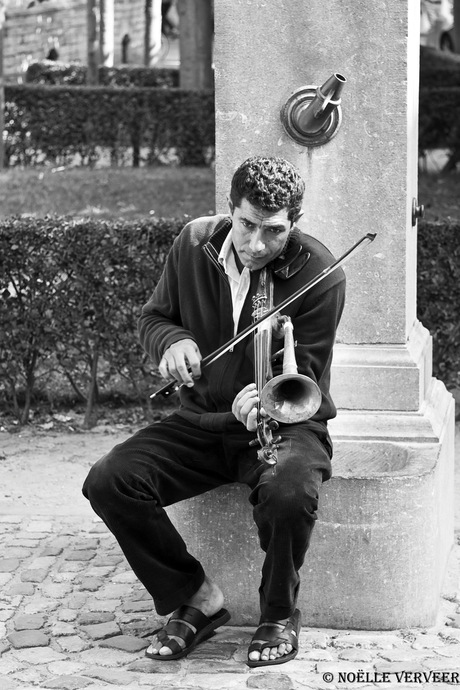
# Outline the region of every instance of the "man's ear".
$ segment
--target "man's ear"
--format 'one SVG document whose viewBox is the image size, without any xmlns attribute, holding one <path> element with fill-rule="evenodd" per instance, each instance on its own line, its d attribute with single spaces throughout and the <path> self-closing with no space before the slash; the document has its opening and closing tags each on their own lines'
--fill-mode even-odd
<svg viewBox="0 0 460 690">
<path fill-rule="evenodd" d="M 294 217 L 292 221 L 292 225 L 296 224 L 304 214 L 304 210 L 302 209 L 301 209 L 298 214 Z"/>
<path fill-rule="evenodd" d="M 230 215 L 233 215 L 234 210 L 234 206 L 229 196 L 227 194 L 227 201 L 230 213 Z"/>
</svg>

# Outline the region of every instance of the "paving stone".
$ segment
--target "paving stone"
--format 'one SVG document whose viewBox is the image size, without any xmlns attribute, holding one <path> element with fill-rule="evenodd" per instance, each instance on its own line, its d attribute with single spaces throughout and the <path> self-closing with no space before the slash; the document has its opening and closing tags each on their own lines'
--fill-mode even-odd
<svg viewBox="0 0 460 690">
<path fill-rule="evenodd" d="M 82 593 L 76 593 L 69 597 L 66 603 L 67 603 L 67 608 L 81 610 L 85 605 L 87 601 L 87 595 Z"/>
<path fill-rule="evenodd" d="M 77 635 L 74 636 L 60 637 L 56 641 L 58 645 L 63 652 L 74 653 L 79 653 L 85 650 L 90 648 L 90 643 L 84 640 Z"/>
<path fill-rule="evenodd" d="M 30 596 L 35 593 L 35 586 L 31 583 L 18 583 L 16 584 L 12 584 L 8 590 L 8 594 L 15 595 L 19 595 Z"/>
<path fill-rule="evenodd" d="M 121 582 L 130 583 L 137 582 L 137 579 L 134 573 L 130 571 L 125 571 L 114 576 L 112 579 L 113 582 Z"/>
<path fill-rule="evenodd" d="M 78 616 L 78 620 L 79 624 L 83 626 L 109 622 L 115 620 L 115 614 L 108 612 L 97 612 L 91 611 L 89 612 L 84 612 Z"/>
<path fill-rule="evenodd" d="M 176 661 L 168 661 L 156 662 L 155 660 L 151 660 L 147 658 L 142 658 L 131 663 L 127 668 L 130 671 L 149 674 L 179 674 L 181 670 L 181 664 Z"/>
<path fill-rule="evenodd" d="M 41 533 L 45 533 L 45 534 L 53 532 L 53 522 L 49 521 L 32 521 L 24 526 L 24 532 Z"/>
<path fill-rule="evenodd" d="M 30 600 L 24 607 L 24 613 L 31 614 L 45 612 L 49 613 L 55 610 L 59 607 L 59 602 L 55 602 L 48 598 L 39 598 L 41 599 Z"/>
<path fill-rule="evenodd" d="M 449 616 L 449 621 L 447 624 L 448 626 L 456 628 L 460 628 L 460 613 L 458 613 L 453 616 Z"/>
<path fill-rule="evenodd" d="M 56 562 L 56 558 L 49 556 L 43 556 L 34 558 L 32 562 L 28 564 L 28 568 L 32 570 L 35 569 L 47 568 L 48 569 L 52 567 Z"/>
<path fill-rule="evenodd" d="M 379 657 L 387 661 L 396 662 L 414 661 L 429 656 L 436 656 L 436 652 L 433 650 L 423 649 L 425 650 L 417 650 L 406 646 L 405 648 L 382 651 L 379 652 Z"/>
<path fill-rule="evenodd" d="M 103 566 L 97 567 L 91 566 L 86 571 L 86 577 L 95 577 L 104 579 L 112 575 L 116 567 L 111 567 Z M 114 577 L 111 577 L 112 582 L 114 579 Z"/>
<path fill-rule="evenodd" d="M 87 635 L 93 640 L 104 639 L 120 634 L 120 628 L 116 622 L 107 622 L 98 624 L 82 626 L 82 628 Z"/>
<path fill-rule="evenodd" d="M 2 690 L 15 690 L 21 687 L 18 682 L 14 680 L 6 678 L 2 678 L 2 684 L 1 686 Z"/>
<path fill-rule="evenodd" d="M 54 556 L 55 557 L 59 556 L 63 552 L 63 548 L 62 547 L 52 546 L 46 546 L 42 551 L 40 555 L 42 557 Z"/>
<path fill-rule="evenodd" d="M 19 615 L 14 621 L 15 629 L 19 631 L 24 630 L 38 630 L 44 626 L 46 618 L 38 614 Z"/>
<path fill-rule="evenodd" d="M 338 649 L 344 649 L 354 647 L 366 648 L 366 649 L 374 647 L 378 649 L 390 649 L 401 644 L 401 639 L 394 635 L 379 634 L 366 632 L 366 634 L 356 634 L 352 633 L 348 634 L 341 634 L 332 640 L 332 645 Z"/>
<path fill-rule="evenodd" d="M 21 662 L 40 667 L 53 662 L 59 661 L 63 661 L 67 658 L 65 655 L 48 646 L 49 647 L 41 647 L 21 649 L 13 652 Z"/>
<path fill-rule="evenodd" d="M 102 578 L 90 577 L 85 577 L 81 579 L 79 584 L 81 590 L 86 591 L 96 591 L 100 589 L 103 585 L 104 581 Z"/>
<path fill-rule="evenodd" d="M 77 617 L 77 613 L 75 610 L 69 609 L 60 609 L 58 612 L 57 616 L 58 620 L 60 620 L 66 622 L 70 622 L 75 621 Z"/>
<path fill-rule="evenodd" d="M 154 608 L 152 600 L 146 601 L 127 603 L 123 603 L 122 609 L 125 613 L 134 612 L 148 612 L 146 613 L 154 612 Z"/>
<path fill-rule="evenodd" d="M 119 668 L 132 661 L 132 654 L 124 651 L 110 648 L 102 648 L 94 644 L 92 644 L 90 648 L 82 652 L 79 656 L 79 661 L 86 664 L 86 666 L 101 666 L 111 668 Z"/>
<path fill-rule="evenodd" d="M 48 670 L 51 674 L 58 675 L 78 675 L 84 671 L 85 665 L 79 662 L 66 660 L 64 661 L 58 661 L 48 664 Z"/>
<path fill-rule="evenodd" d="M 13 577 L 13 573 L 0 573 L 0 589 L 4 589 L 7 584 L 11 581 Z"/>
<path fill-rule="evenodd" d="M 288 675 L 280 673 L 271 673 L 269 674 L 258 674 L 249 677 L 246 684 L 248 688 L 254 688 L 266 690 L 292 690 L 292 681 Z"/>
<path fill-rule="evenodd" d="M 310 631 L 306 633 L 301 632 L 300 637 L 301 644 L 304 646 L 309 646 L 320 649 L 326 649 L 330 643 L 330 637 L 326 633 Z"/>
<path fill-rule="evenodd" d="M 82 568 L 81 561 L 64 561 L 59 564 L 59 572 L 76 573 L 80 573 Z"/>
<path fill-rule="evenodd" d="M 51 680 L 43 681 L 40 686 L 41 688 L 53 690 L 77 690 L 88 687 L 88 686 L 93 684 L 91 679 L 80 676 L 68 676 L 62 675 L 57 678 Z"/>
<path fill-rule="evenodd" d="M 48 573 L 48 569 L 42 568 L 37 569 L 25 570 L 21 572 L 21 581 L 26 582 L 40 583 L 44 581 Z"/>
<path fill-rule="evenodd" d="M 74 544 L 72 549 L 77 550 L 86 551 L 90 549 L 95 549 L 99 546 L 100 540 L 97 538 L 88 538 L 83 542 Z"/>
<path fill-rule="evenodd" d="M 95 556 L 96 552 L 92 550 L 79 550 L 68 553 L 65 557 L 65 561 L 88 561 L 92 560 Z"/>
<path fill-rule="evenodd" d="M 107 585 L 103 585 L 95 595 L 97 599 L 119 599 L 123 598 L 128 594 L 130 590 L 129 586 L 122 584 L 111 584 Z M 153 604 L 152 602 L 150 608 L 153 608 Z M 143 602 L 138 602 L 140 606 Z"/>
<path fill-rule="evenodd" d="M 8 635 L 8 639 L 14 648 L 19 649 L 31 647 L 47 646 L 49 643 L 49 637 L 43 632 L 32 630 L 22 630 L 24 631 L 13 632 Z"/>
<path fill-rule="evenodd" d="M 342 651 L 338 654 L 339 659 L 347 661 L 362 662 L 369 662 L 373 660 L 375 655 L 367 649 L 359 648 L 350 648 Z"/>
<path fill-rule="evenodd" d="M 450 644 L 442 648 L 437 648 L 436 651 L 438 655 L 448 657 L 453 657 L 459 659 L 459 668 L 460 666 L 460 644 L 456 643 Z"/>
<path fill-rule="evenodd" d="M 307 651 L 303 651 L 300 648 L 297 658 L 299 660 L 323 662 L 324 661 L 334 661 L 335 657 L 331 653 L 330 651 L 321 649 L 311 649 Z"/>
<path fill-rule="evenodd" d="M 226 643 L 206 642 L 199 645 L 193 652 L 193 658 L 196 659 L 223 660 L 230 660 L 238 648 L 238 644 Z"/>
<path fill-rule="evenodd" d="M 76 633 L 75 626 L 65 622 L 59 621 L 61 622 L 56 622 L 50 627 L 50 632 L 53 637 L 60 637 L 73 635 Z"/>
<path fill-rule="evenodd" d="M 411 646 L 415 649 L 432 649 L 443 646 L 445 644 L 443 640 L 439 635 L 433 634 L 418 634 L 415 640 Z"/>
<path fill-rule="evenodd" d="M 0 572 L 3 573 L 13 572 L 17 570 L 20 564 L 20 560 L 16 558 L 2 558 L 0 561 Z"/>
<path fill-rule="evenodd" d="M 136 680 L 136 675 L 131 672 L 123 670 L 114 670 L 91 667 L 85 670 L 85 675 L 111 684 L 128 685 Z"/>
<path fill-rule="evenodd" d="M 88 599 L 87 605 L 90 609 L 94 611 L 109 612 L 114 612 L 117 608 L 121 606 L 121 599 L 102 600 L 92 599 Z"/>
<path fill-rule="evenodd" d="M 118 635 L 115 637 L 111 637 L 100 643 L 100 647 L 107 647 L 121 650 L 132 653 L 137 652 L 148 647 L 150 643 L 146 640 L 128 635 Z"/>
</svg>

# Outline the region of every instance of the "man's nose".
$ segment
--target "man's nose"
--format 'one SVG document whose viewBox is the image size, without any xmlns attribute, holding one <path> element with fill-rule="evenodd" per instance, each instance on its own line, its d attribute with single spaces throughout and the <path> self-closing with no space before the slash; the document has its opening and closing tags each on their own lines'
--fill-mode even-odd
<svg viewBox="0 0 460 690">
<path fill-rule="evenodd" d="M 251 236 L 250 243 L 250 248 L 253 253 L 259 253 L 265 251 L 265 244 L 263 240 L 261 231 L 257 231 Z"/>
</svg>

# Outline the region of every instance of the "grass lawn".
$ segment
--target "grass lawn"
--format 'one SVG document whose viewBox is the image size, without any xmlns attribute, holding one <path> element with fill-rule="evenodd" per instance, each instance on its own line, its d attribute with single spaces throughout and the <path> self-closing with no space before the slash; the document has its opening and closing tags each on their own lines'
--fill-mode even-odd
<svg viewBox="0 0 460 690">
<path fill-rule="evenodd" d="M 425 213 L 424 218 L 429 221 L 436 221 L 449 218 L 454 219 L 460 219 L 460 171 L 434 174 L 425 173 L 419 174 L 419 185 L 418 202 L 424 205 L 425 209 Z"/>
<path fill-rule="evenodd" d="M 20 214 L 26 214 L 41 217 L 50 214 L 126 219 L 154 214 L 158 217 L 179 217 L 186 215 L 197 217 L 215 212 L 215 191 L 214 172 L 211 168 L 175 167 L 134 168 L 93 169 L 74 168 L 53 172 L 51 168 L 12 169 L 0 172 L 0 218 Z M 438 220 L 442 218 L 460 218 L 460 171 L 445 174 L 420 172 L 418 201 L 425 206 L 425 219 Z"/>
<path fill-rule="evenodd" d="M 126 168 L 96 169 L 77 168 L 54 171 L 50 168 L 11 169 L 0 172 L 0 218 L 20 214 L 26 214 L 41 217 L 50 214 L 98 217 L 102 219 L 129 219 L 153 214 L 157 217 L 180 217 L 185 214 L 195 217 L 215 212 L 214 170 L 208 168 L 176 167 Z"/>
</svg>

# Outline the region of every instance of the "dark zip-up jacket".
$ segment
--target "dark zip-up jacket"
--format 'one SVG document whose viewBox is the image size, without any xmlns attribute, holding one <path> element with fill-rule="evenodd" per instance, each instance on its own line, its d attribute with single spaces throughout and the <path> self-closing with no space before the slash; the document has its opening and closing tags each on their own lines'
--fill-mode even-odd
<svg viewBox="0 0 460 690">
<path fill-rule="evenodd" d="M 203 358 L 233 337 L 232 298 L 228 279 L 218 258 L 223 243 L 232 226 L 230 216 L 219 215 L 196 219 L 187 224 L 175 240 L 167 259 L 164 271 L 149 301 L 143 308 L 139 321 L 140 342 L 157 366 L 166 350 L 173 343 L 185 338 L 195 339 Z M 323 428 L 327 420 L 336 416 L 336 410 L 329 391 L 332 351 L 337 327 L 343 310 L 345 293 L 345 275 L 340 267 L 282 311 L 293 320 L 298 372 L 312 378 L 320 387 L 322 394 L 321 406 L 313 418 L 305 423 L 315 426 L 318 422 Z M 219 426 L 219 419 L 228 418 L 234 398 L 243 387 L 254 381 L 252 335 L 204 369 L 192 388 L 182 386 L 180 390 L 181 412 L 204 426 Z M 274 279 L 274 305 L 278 304 L 330 265 L 335 259 L 322 243 L 294 227 L 282 254 L 271 263 Z M 252 322 L 252 297 L 256 290 L 259 270 L 251 274 L 251 287 L 244 304 L 238 326 L 239 332 Z M 281 372 L 275 366 L 274 375 Z M 279 342 L 274 349 L 282 347 Z"/>
</svg>

